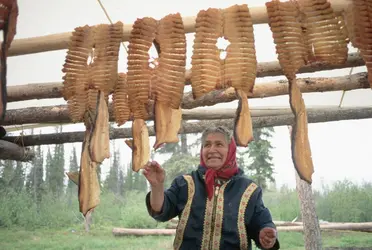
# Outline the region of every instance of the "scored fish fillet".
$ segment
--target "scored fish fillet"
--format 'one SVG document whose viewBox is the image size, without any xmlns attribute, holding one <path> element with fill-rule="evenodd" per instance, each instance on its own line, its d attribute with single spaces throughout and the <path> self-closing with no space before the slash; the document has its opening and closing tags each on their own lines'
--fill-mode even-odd
<svg viewBox="0 0 372 250">
<path fill-rule="evenodd" d="M 67 53 L 62 71 L 65 75 L 63 77 L 63 82 L 62 95 L 65 100 L 67 100 L 69 115 L 73 122 L 79 122 L 83 120 L 85 109 L 86 111 L 87 94 L 86 89 L 88 85 L 90 77 L 89 73 L 88 60 L 92 53 L 92 49 L 94 42 L 94 38 L 92 28 L 87 25 L 82 27 L 77 27 L 73 32 L 69 44 Z"/>
<path fill-rule="evenodd" d="M 178 13 L 168 15 L 161 19 L 159 22 L 157 30 L 156 40 L 160 46 L 160 53 L 158 61 L 159 65 L 156 69 L 156 82 L 155 86 L 156 90 L 156 101 L 168 104 L 171 108 L 178 109 L 182 100 L 184 90 L 186 58 L 186 39 L 185 32 L 181 15 Z"/>
<path fill-rule="evenodd" d="M 223 33 L 225 37 L 231 44 L 227 47 L 227 55 L 223 62 L 223 73 L 222 82 L 223 88 L 230 87 L 230 86 L 243 91 L 248 95 L 252 93 L 256 77 L 257 67 L 257 63 L 252 19 L 247 4 L 241 5 L 234 5 L 223 10 Z"/>
<path fill-rule="evenodd" d="M 223 36 L 223 17 L 221 9 L 210 8 L 209 9 L 200 11 L 196 17 L 195 34 L 192 57 L 191 61 L 192 67 L 191 83 L 193 96 L 196 99 L 217 88 L 222 85 L 222 79 L 221 74 L 222 62 L 220 58 L 220 51 L 216 45 L 218 38 Z"/>
<path fill-rule="evenodd" d="M 135 119 L 132 124 L 132 132 L 133 142 L 131 143 L 132 147 L 132 170 L 136 172 L 143 168 L 145 164 L 149 161 L 150 157 L 150 149 L 148 129 L 146 124 L 144 120 L 142 119 Z"/>
<path fill-rule="evenodd" d="M 0 120 L 3 120 L 5 117 L 7 102 L 7 63 L 8 51 L 14 38 L 16 34 L 17 28 L 17 23 L 19 12 L 18 4 L 16 0 L 0 0 L 1 7 L 0 10 L 0 30 L 2 31 L 3 37 L 0 50 L 0 63 L 1 67 L 0 72 L 1 72 L 0 81 Z"/>
<path fill-rule="evenodd" d="M 182 119 L 182 115 L 173 115 L 181 113 L 180 105 L 182 100 L 184 90 L 186 58 L 186 37 L 182 19 L 180 13 L 167 15 L 160 20 L 157 30 L 156 41 L 158 45 L 159 53 L 158 65 L 155 70 L 156 74 L 155 81 L 155 87 L 156 91 L 155 95 L 154 112 L 155 117 L 154 122 L 156 137 L 156 141 L 154 145 L 154 149 L 165 143 L 174 143 L 178 142 L 178 132 Z"/>
<path fill-rule="evenodd" d="M 298 21 L 300 14 L 294 1 L 281 2 L 278 0 L 274 0 L 266 3 L 266 6 L 269 19 L 269 25 L 272 32 L 278 58 L 280 64 L 283 70 L 284 74 L 289 80 L 289 96 L 290 106 L 295 117 L 294 125 L 291 134 L 291 143 L 292 159 L 296 170 L 301 178 L 309 183 L 312 183 L 312 175 L 314 171 L 308 134 L 307 114 L 302 94 L 296 82 L 296 74 L 301 67 L 306 64 L 308 57 L 307 51 L 306 36 L 303 36 L 301 24 Z"/>
<path fill-rule="evenodd" d="M 92 75 L 91 73 L 92 80 L 92 84 L 91 88 L 93 88 L 104 92 L 106 101 L 108 101 L 108 95 L 113 91 L 114 87 L 117 82 L 118 72 L 118 64 L 120 44 L 122 40 L 123 34 L 123 26 L 122 22 L 118 22 L 114 24 L 101 24 L 95 27 L 94 32 L 94 49 L 92 67 Z"/>
<path fill-rule="evenodd" d="M 304 18 L 302 21 L 305 26 L 305 33 L 306 41 L 308 44 L 308 52 L 311 58 L 315 60 L 331 64 L 342 64 L 347 60 L 348 52 L 347 44 L 348 40 L 343 31 L 341 25 L 332 8 L 330 3 L 326 0 L 297 0 L 300 10 L 303 14 Z"/>
<path fill-rule="evenodd" d="M 99 91 L 97 97 L 96 96 L 97 102 L 97 108 L 94 116 L 89 118 L 93 121 L 88 127 L 87 125 L 87 129 L 91 130 L 89 141 L 89 151 L 91 159 L 97 163 L 101 163 L 104 159 L 108 159 L 110 156 L 110 148 L 109 125 L 109 113 L 107 104 L 105 98 L 104 92 Z"/>
<path fill-rule="evenodd" d="M 80 165 L 80 169 L 78 191 L 79 204 L 80 212 L 85 216 L 90 210 L 95 208 L 100 202 L 100 187 L 98 179 L 97 170 L 98 163 L 92 161 L 90 157 L 88 145 L 89 145 L 90 131 L 86 130 L 84 139 L 82 147 L 82 151 Z"/>
<path fill-rule="evenodd" d="M 118 126 L 120 126 L 124 124 L 129 120 L 130 116 L 130 112 L 128 100 L 128 89 L 126 79 L 126 74 L 124 73 L 119 73 L 118 76 L 118 81 L 114 90 L 113 95 L 113 112 L 115 120 Z"/>
<path fill-rule="evenodd" d="M 129 103 L 130 109 L 133 113 L 133 119 L 147 119 L 149 114 L 148 110 L 150 91 L 150 85 L 152 70 L 149 66 L 149 56 L 148 52 L 152 45 L 156 35 L 157 21 L 152 18 L 147 17 L 138 19 L 134 22 L 129 40 L 128 51 L 128 64 L 127 79 Z"/>
<path fill-rule="evenodd" d="M 351 38 L 352 45 L 360 50 L 360 53 L 366 65 L 368 74 L 368 80 L 372 89 L 372 0 L 353 0 L 351 4 L 346 11 L 345 15 L 345 19 L 347 26 L 348 32 Z"/>
<path fill-rule="evenodd" d="M 254 40 L 253 25 L 248 5 L 245 4 L 241 5 L 234 5 L 223 10 L 223 32 L 224 36 L 230 43 L 227 48 L 227 53 L 226 57 L 222 62 L 222 88 L 233 87 L 236 91 L 239 101 L 234 127 L 234 135 L 238 146 L 248 146 L 248 143 L 254 140 L 252 122 L 248 102 L 248 95 L 252 93 L 256 77 L 257 67 L 257 61 Z"/>
</svg>

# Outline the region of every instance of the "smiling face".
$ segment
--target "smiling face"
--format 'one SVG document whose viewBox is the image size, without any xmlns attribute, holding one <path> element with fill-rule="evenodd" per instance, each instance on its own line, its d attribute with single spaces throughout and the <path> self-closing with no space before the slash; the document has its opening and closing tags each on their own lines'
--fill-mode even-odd
<svg viewBox="0 0 372 250">
<path fill-rule="evenodd" d="M 212 169 L 217 170 L 221 168 L 225 162 L 228 154 L 228 142 L 226 141 L 226 137 L 224 134 L 220 133 L 211 133 L 209 134 L 208 134 L 203 145 L 202 152 L 202 156 L 207 168 L 211 168 Z"/>
</svg>

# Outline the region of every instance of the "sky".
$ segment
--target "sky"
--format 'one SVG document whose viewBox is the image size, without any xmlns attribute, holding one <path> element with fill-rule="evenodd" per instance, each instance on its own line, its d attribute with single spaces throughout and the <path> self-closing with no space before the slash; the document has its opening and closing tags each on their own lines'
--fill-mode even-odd
<svg viewBox="0 0 372 250">
<path fill-rule="evenodd" d="M 309 135 L 315 171 L 313 178 L 313 189 L 320 189 L 323 184 L 331 184 L 336 181 L 347 179 L 354 182 L 372 181 L 372 175 L 371 158 L 369 154 L 372 147 L 372 119 L 330 122 L 325 123 L 309 124 Z M 98 1 L 92 0 L 66 0 L 62 1 L 50 0 L 18 0 L 19 10 L 16 39 L 48 35 L 70 31 L 79 26 L 108 23 L 108 20 L 100 6 Z M 134 1 L 120 0 L 101 0 L 113 22 L 120 21 L 126 24 L 131 24 L 138 18 L 148 16 L 159 19 L 168 14 L 178 12 L 183 16 L 196 16 L 199 11 L 210 7 L 219 8 L 225 8 L 235 4 L 244 4 L 249 2 L 249 7 L 258 6 L 264 6 L 266 1 L 262 0 L 240 1 L 203 0 L 177 1 L 164 0 L 152 1 L 138 0 Z M 32 83 L 61 82 L 63 74 L 61 70 L 65 59 L 66 50 L 61 50 L 34 54 L 17 56 L 8 58 L 8 86 Z M 288 127 L 276 127 L 272 143 L 274 147 L 272 151 L 276 182 L 278 186 L 286 185 L 290 187 L 295 187 L 295 171 L 292 163 Z M 277 61 L 271 30 L 267 24 L 254 25 L 256 53 L 258 62 Z M 338 106 L 343 92 L 329 92 L 327 93 L 309 93 L 303 94 L 306 106 Z M 366 106 L 372 106 L 372 94 L 370 89 L 347 91 L 342 104 L 343 107 Z M 261 99 L 253 99 L 249 101 L 250 107 L 289 107 L 288 100 L 288 95 Z M 63 98 L 53 99 L 34 100 L 9 103 L 8 109 L 66 104 Z M 298 75 L 298 77 L 327 77 L 348 75 L 351 69 L 343 69 Z M 123 163 L 127 163 L 132 155 L 123 140 L 115 140 L 115 147 L 120 149 Z M 194 34 L 187 34 L 187 69 L 191 68 L 191 62 L 192 46 Z M 119 62 L 119 68 L 120 72 L 126 72 L 126 51 L 121 47 Z M 282 77 L 273 77 L 257 78 L 256 84 L 286 78 Z M 68 160 L 71 147 L 75 145 L 80 154 L 80 143 L 66 144 L 66 160 Z M 233 108 L 237 107 L 237 102 L 214 105 L 211 109 L 224 107 Z M 84 130 L 82 125 L 70 125 L 64 127 L 64 131 Z M 366 72 L 366 66 L 354 68 L 351 73 Z M 105 160 L 103 172 L 107 173 L 111 160 Z M 350 47 L 350 53 L 357 51 Z M 47 133 L 54 130 L 46 128 Z M 191 91 L 188 87 L 184 91 Z M 165 159 L 155 159 L 161 161 Z"/>
</svg>

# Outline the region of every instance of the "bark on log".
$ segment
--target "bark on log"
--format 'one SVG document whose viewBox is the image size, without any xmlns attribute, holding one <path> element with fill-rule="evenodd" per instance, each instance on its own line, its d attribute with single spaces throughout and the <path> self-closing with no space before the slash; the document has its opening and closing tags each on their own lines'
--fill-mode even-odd
<svg viewBox="0 0 372 250">
<path fill-rule="evenodd" d="M 350 76 L 346 76 L 326 78 L 325 77 L 319 78 L 300 78 L 296 81 L 302 93 L 319 92 L 336 91 L 345 90 L 345 91 L 364 88 L 370 88 L 367 73 L 359 73 Z M 190 109 L 203 106 L 212 106 L 219 103 L 224 103 L 233 101 L 237 99 L 234 89 L 230 88 L 226 90 L 216 90 L 209 93 L 198 99 L 194 100 L 191 92 L 189 92 L 184 94 L 181 106 L 184 109 Z M 253 95 L 248 97 L 249 99 L 254 98 L 258 98 L 271 97 L 288 94 L 288 80 L 283 80 L 270 84 L 256 84 L 253 91 Z"/>
<path fill-rule="evenodd" d="M 0 140 L 0 159 L 3 160 L 12 160 L 26 162 L 30 161 L 35 157 L 34 153 L 31 149 L 23 147 L 11 142 L 3 140 Z"/>
<path fill-rule="evenodd" d="M 38 99 L 61 98 L 62 82 L 53 82 L 51 83 L 36 83 L 13 86 L 8 86 L 7 91 L 7 101 L 10 102 L 22 101 Z M 313 63 L 300 68 L 299 73 L 308 73 L 334 69 L 362 66 L 366 64 L 359 53 L 350 53 L 347 62 L 342 65 L 332 65 L 317 63 Z M 257 77 L 278 76 L 283 74 L 282 68 L 277 60 L 272 62 L 264 62 L 258 64 Z M 270 89 L 280 89 L 276 91 L 282 91 L 282 82 L 273 82 L 267 83 L 257 84 L 254 89 L 254 94 L 252 98 L 270 96 Z M 357 80 L 345 86 L 341 81 L 337 80 L 337 84 L 332 84 L 329 90 L 324 91 L 331 91 L 344 90 L 339 88 L 348 88 L 346 90 L 356 89 L 361 87 Z M 185 76 L 185 85 L 191 85 L 191 70 L 187 70 Z M 319 79 L 312 79 L 312 83 L 318 85 L 317 80 Z M 368 84 L 361 86 L 364 87 L 369 87 Z M 185 94 L 190 97 L 190 93 Z M 268 93 L 261 92 L 263 91 L 268 91 Z M 279 86 L 274 87 L 275 84 Z"/>
<path fill-rule="evenodd" d="M 69 40 L 72 32 L 67 32 L 63 33 L 59 33 L 50 35 L 35 37 L 19 39 L 15 39 L 12 43 L 9 52 L 9 56 L 25 55 L 28 54 L 67 49 Z M 268 18 L 266 9 L 265 5 L 260 7 L 250 7 L 250 15 L 251 15 L 253 24 L 261 24 L 268 23 Z M 351 0 L 330 0 L 333 10 L 337 13 L 339 13 L 346 9 Z M 185 28 L 185 33 L 191 33 L 195 32 L 195 22 L 196 16 L 192 16 L 190 17 L 183 17 L 183 24 Z M 123 36 L 122 41 L 128 41 L 131 30 L 133 24 L 125 24 L 123 28 Z"/>
<path fill-rule="evenodd" d="M 20 109 L 8 110 L 4 120 L 1 125 L 29 124 L 30 123 L 71 123 L 68 113 L 67 105 L 59 105 L 57 106 L 35 107 Z M 370 88 L 366 73 L 360 73 L 347 77 L 319 78 L 310 78 L 298 79 L 297 83 L 298 83 L 302 93 L 313 92 L 333 91 L 338 90 L 347 90 L 363 88 Z M 183 109 L 191 109 L 203 106 L 211 106 L 220 103 L 230 102 L 236 100 L 235 91 L 231 88 L 224 90 L 217 90 L 210 93 L 199 99 L 195 100 L 194 101 L 191 93 L 187 93 L 185 94 L 181 105 Z M 259 98 L 273 96 L 283 95 L 288 93 L 288 81 L 281 81 L 273 84 L 257 84 L 255 88 L 255 93 L 251 98 Z M 112 110 L 112 103 L 109 104 L 110 112 L 110 120 L 113 121 Z M 192 119 L 199 119 L 197 116 Z M 216 119 L 223 119 L 222 118 L 213 118 Z M 183 119 L 187 119 L 185 116 Z"/>
<path fill-rule="evenodd" d="M 113 228 L 112 232 L 114 236 L 135 236 L 166 235 L 175 235 L 176 229 L 143 229 L 121 228 Z M 321 224 L 320 226 L 321 230 L 330 230 L 351 231 L 368 232 L 372 232 L 372 223 L 345 223 L 340 225 L 330 224 Z M 280 232 L 303 232 L 303 226 L 280 226 L 276 228 Z"/>
<path fill-rule="evenodd" d="M 367 222 L 369 223 L 339 223 L 321 224 L 319 225 L 321 230 L 323 231 L 328 230 L 335 230 L 352 231 L 365 232 L 372 233 L 372 222 Z M 284 227 L 277 227 L 278 231 L 287 232 L 302 232 L 304 227 L 302 226 L 286 226 Z"/>
<path fill-rule="evenodd" d="M 313 123 L 326 122 L 344 120 L 361 119 L 372 118 L 372 108 L 339 108 L 336 110 L 324 110 L 308 111 L 308 122 Z M 23 145 L 28 146 L 35 145 L 58 144 L 80 142 L 82 142 L 84 137 L 84 132 L 63 132 L 63 133 L 32 135 L 27 135 L 22 137 Z M 184 122 L 180 129 L 179 134 L 200 133 L 206 128 L 214 124 L 225 126 L 233 130 L 234 119 L 224 119 L 222 120 L 214 120 L 194 122 Z M 257 117 L 252 117 L 253 125 L 254 128 L 268 127 L 288 125 L 292 124 L 294 119 L 293 115 L 286 115 L 269 116 Z M 132 138 L 131 128 L 115 128 L 110 131 L 110 139 L 128 138 Z M 2 139 L 12 142 L 19 137 L 9 136 Z M 155 135 L 153 126 L 149 126 L 149 135 L 153 136 Z"/>
<path fill-rule="evenodd" d="M 303 224 L 302 227 L 304 233 L 305 249 L 308 250 L 322 250 L 322 242 L 321 231 L 318 218 L 316 212 L 315 202 L 313 194 L 311 185 L 300 179 L 298 174 L 295 170 L 296 180 L 296 186 L 298 195 L 300 202 L 301 212 Z M 293 226 L 286 228 L 294 228 Z"/>
</svg>

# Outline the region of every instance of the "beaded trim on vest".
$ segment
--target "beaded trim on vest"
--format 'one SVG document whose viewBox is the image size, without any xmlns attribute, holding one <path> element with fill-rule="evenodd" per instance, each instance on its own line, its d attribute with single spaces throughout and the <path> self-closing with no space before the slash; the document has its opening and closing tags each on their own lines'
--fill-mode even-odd
<svg viewBox="0 0 372 250">
<path fill-rule="evenodd" d="M 191 206 L 195 192 L 195 187 L 194 182 L 191 176 L 187 175 L 182 176 L 184 177 L 187 183 L 188 191 L 188 195 L 186 204 L 181 214 L 179 222 L 176 230 L 176 234 L 173 245 L 174 249 L 179 249 L 182 243 L 185 229 L 190 214 Z"/>
<path fill-rule="evenodd" d="M 248 245 L 247 232 L 246 233 L 245 220 L 245 212 L 251 196 L 256 189 L 257 189 L 257 185 L 255 183 L 251 183 L 246 189 L 242 196 L 241 201 L 239 206 L 238 217 L 238 227 L 240 242 L 240 249 L 247 249 Z"/>
</svg>

